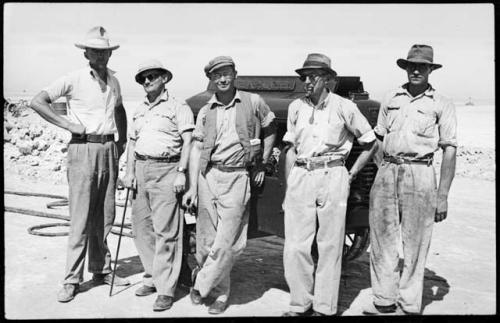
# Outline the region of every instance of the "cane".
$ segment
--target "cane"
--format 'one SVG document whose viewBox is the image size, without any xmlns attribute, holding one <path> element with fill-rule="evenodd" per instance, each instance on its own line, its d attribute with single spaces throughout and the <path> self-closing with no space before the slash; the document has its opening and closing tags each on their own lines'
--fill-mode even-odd
<svg viewBox="0 0 500 323">
<path fill-rule="evenodd" d="M 129 197 L 130 188 L 127 187 L 126 196 L 122 220 L 119 237 L 118 240 L 118 244 L 115 259 L 114 270 L 113 268 L 112 278 L 109 296 L 110 298 L 112 295 L 112 293 L 114 282 L 116 272 L 116 268 L 118 260 L 118 256 L 120 248 L 120 246 L 124 224 L 126 211 Z"/>
</svg>

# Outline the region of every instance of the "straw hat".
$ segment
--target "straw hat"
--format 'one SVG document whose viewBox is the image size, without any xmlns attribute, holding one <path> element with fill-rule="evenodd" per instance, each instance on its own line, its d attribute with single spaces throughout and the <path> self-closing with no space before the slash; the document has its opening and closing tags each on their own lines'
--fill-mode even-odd
<svg viewBox="0 0 500 323">
<path fill-rule="evenodd" d="M 98 49 L 107 49 L 114 50 L 120 47 L 117 45 L 111 45 L 109 39 L 108 34 L 104 27 L 100 26 L 97 26 L 90 29 L 85 36 L 84 41 L 75 44 L 76 47 L 83 49 L 89 48 Z"/>
</svg>

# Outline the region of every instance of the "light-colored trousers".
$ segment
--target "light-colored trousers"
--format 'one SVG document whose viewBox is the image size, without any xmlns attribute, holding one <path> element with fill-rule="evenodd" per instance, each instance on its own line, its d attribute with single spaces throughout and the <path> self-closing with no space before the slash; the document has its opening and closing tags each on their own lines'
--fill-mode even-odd
<svg viewBox="0 0 500 323">
<path fill-rule="evenodd" d="M 201 268 L 197 276 L 194 288 L 198 290 L 203 298 L 210 294 L 220 301 L 227 301 L 230 293 L 230 273 L 237 256 L 241 254 L 246 247 L 249 211 L 250 187 L 250 179 L 247 171 L 224 172 L 212 167 L 204 176 L 200 175 L 198 183 L 198 213 L 196 227 L 196 257 L 198 264 Z"/>
<path fill-rule="evenodd" d="M 406 312 L 419 313 L 421 309 L 424 273 L 426 259 L 430 245 L 437 200 L 437 193 L 434 167 L 423 164 L 405 164 L 399 165 L 383 161 L 378 171 L 370 195 L 370 213 L 369 217 L 371 250 L 370 255 L 370 263 L 372 290 L 374 297 L 374 304 L 384 306 L 399 303 Z M 401 276 L 398 266 L 399 259 L 398 252 L 398 246 L 400 235 L 400 227 L 402 240 L 404 257 L 404 264 Z"/>
<path fill-rule="evenodd" d="M 183 219 L 180 213 L 180 207 L 174 191 L 173 183 L 177 174 L 176 168 L 178 163 L 168 163 L 149 160 L 144 161 L 136 160 L 135 173 L 137 184 L 137 193 L 132 205 L 132 228 L 136 247 L 145 270 L 144 284 L 148 286 L 155 286 L 159 295 L 174 296 L 175 291 L 181 267 L 182 257 L 183 231 Z"/>
<path fill-rule="evenodd" d="M 89 272 L 105 274 L 111 272 L 111 255 L 107 243 L 107 236 L 111 230 L 115 215 L 115 188 L 118 171 L 118 153 L 116 145 L 113 141 L 103 143 L 82 143 L 70 142 L 68 146 L 67 159 L 67 176 L 69 187 L 69 206 L 70 224 L 67 253 L 65 283 L 77 284 L 83 281 L 83 271 L 87 249 L 89 254 L 88 265 Z"/>
<path fill-rule="evenodd" d="M 285 220 L 284 266 L 285 278 L 290 289 L 290 310 L 296 312 L 305 312 L 312 306 L 315 311 L 329 315 L 335 314 L 337 310 L 338 295 L 341 271 L 341 265 L 344 240 L 346 208 L 349 191 L 348 173 L 345 167 L 340 166 L 309 171 L 304 168 L 295 166 L 291 169 L 287 182 L 287 189 L 284 202 Z M 316 238 L 318 249 L 318 259 L 317 268 L 315 273 L 311 248 L 317 230 Z"/>
</svg>

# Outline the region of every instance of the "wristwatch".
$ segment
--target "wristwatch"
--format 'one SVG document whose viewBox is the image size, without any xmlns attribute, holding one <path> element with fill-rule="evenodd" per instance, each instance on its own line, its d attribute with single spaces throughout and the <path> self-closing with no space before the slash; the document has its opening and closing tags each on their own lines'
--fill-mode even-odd
<svg viewBox="0 0 500 323">
<path fill-rule="evenodd" d="M 177 172 L 185 173 L 186 172 L 186 168 L 182 167 L 183 166 L 178 166 L 177 168 Z"/>
</svg>

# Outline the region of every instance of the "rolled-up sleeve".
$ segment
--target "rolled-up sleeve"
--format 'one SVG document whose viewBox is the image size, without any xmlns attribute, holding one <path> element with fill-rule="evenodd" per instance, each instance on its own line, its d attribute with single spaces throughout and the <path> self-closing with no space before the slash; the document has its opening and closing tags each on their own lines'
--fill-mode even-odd
<svg viewBox="0 0 500 323">
<path fill-rule="evenodd" d="M 443 99 L 442 110 L 438 120 L 439 138 L 438 145 L 441 147 L 449 145 L 457 147 L 457 124 L 456 111 L 455 106 L 451 100 L 447 99 Z"/>
<path fill-rule="evenodd" d="M 344 118 L 347 122 L 346 127 L 357 139 L 360 144 L 364 144 L 372 142 L 376 139 L 374 132 L 365 116 L 361 113 L 358 107 L 352 102 L 348 102 L 348 104 L 342 104 L 342 113 L 344 114 Z"/>
<path fill-rule="evenodd" d="M 270 108 L 261 96 L 256 94 L 252 94 L 251 96 L 251 100 L 256 110 L 257 115 L 261 123 L 261 127 L 263 128 L 268 127 L 275 118 L 275 116 L 273 112 L 272 112 Z"/>
<path fill-rule="evenodd" d="M 42 89 L 44 91 L 48 94 L 49 97 L 51 102 L 55 102 L 58 98 L 66 96 L 72 91 L 72 79 L 70 75 L 66 75 L 59 78 L 54 82 L 48 86 Z"/>
<path fill-rule="evenodd" d="M 176 116 L 178 124 L 178 132 L 181 133 L 192 130 L 195 128 L 194 119 L 193 113 L 190 107 L 184 102 L 181 102 L 177 107 L 176 112 Z"/>
<path fill-rule="evenodd" d="M 296 141 L 296 126 L 298 109 L 297 104 L 294 103 L 294 102 L 290 103 L 290 104 L 288 108 L 287 125 L 287 130 L 282 140 L 285 142 L 291 143 L 291 144 L 295 145 Z"/>
<path fill-rule="evenodd" d="M 379 110 L 377 121 L 377 123 L 374 129 L 375 134 L 381 137 L 383 137 L 388 133 L 387 118 L 387 113 L 388 99 L 386 98 L 381 104 Z"/>
<path fill-rule="evenodd" d="M 204 107 L 200 109 L 197 116 L 196 123 L 192 136 L 193 139 L 196 140 L 203 142 L 205 135 L 204 129 L 206 113 L 207 113 L 207 106 L 204 106 Z"/>
</svg>

